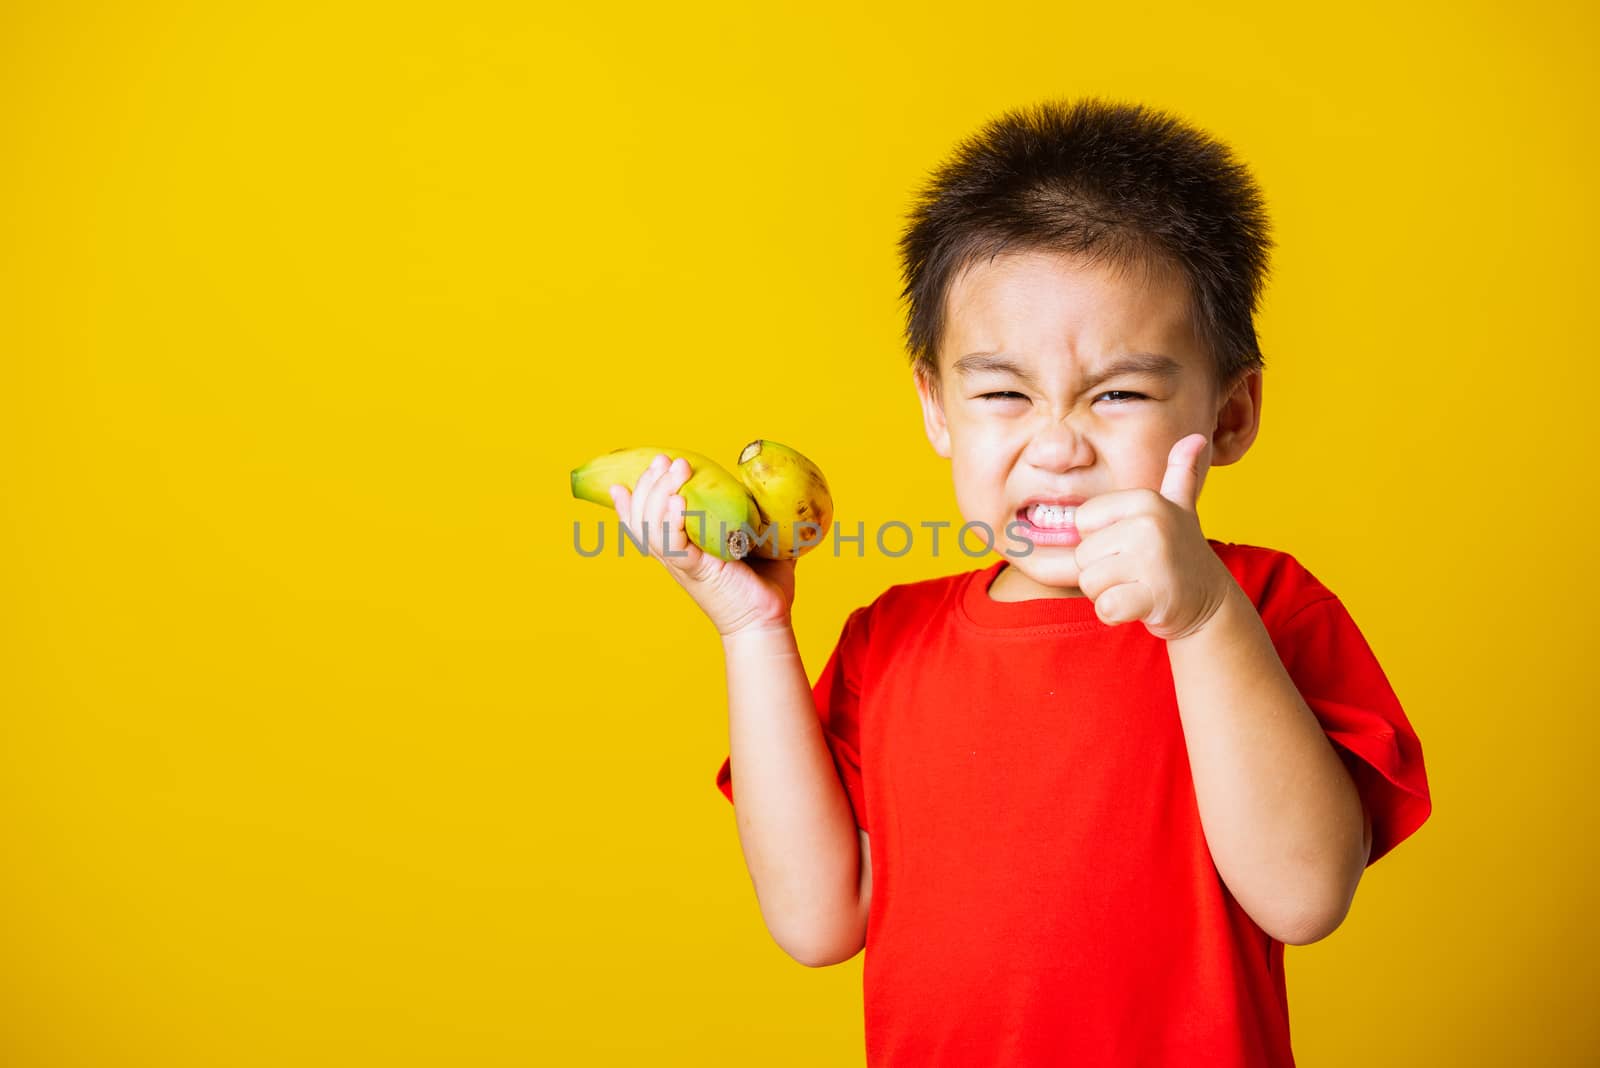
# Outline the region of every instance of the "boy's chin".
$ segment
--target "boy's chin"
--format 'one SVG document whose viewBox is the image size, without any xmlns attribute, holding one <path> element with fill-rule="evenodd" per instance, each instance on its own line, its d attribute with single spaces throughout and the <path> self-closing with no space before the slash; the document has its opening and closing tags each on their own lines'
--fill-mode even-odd
<svg viewBox="0 0 1600 1068">
<path fill-rule="evenodd" d="M 1056 596 L 1084 596 L 1078 586 L 1079 571 L 1071 549 L 1037 547 L 1027 556 L 1005 556 L 1008 567 L 1018 572 L 1017 578 L 1047 589 Z"/>
</svg>

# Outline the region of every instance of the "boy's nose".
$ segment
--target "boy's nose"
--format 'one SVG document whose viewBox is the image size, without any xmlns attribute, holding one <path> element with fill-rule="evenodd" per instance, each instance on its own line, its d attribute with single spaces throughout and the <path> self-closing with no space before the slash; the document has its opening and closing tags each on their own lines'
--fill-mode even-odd
<svg viewBox="0 0 1600 1068">
<path fill-rule="evenodd" d="M 1041 425 L 1033 435 L 1025 452 L 1024 459 L 1030 464 L 1043 470 L 1064 471 L 1092 463 L 1092 449 L 1085 435 L 1071 426 L 1064 420 L 1051 420 Z"/>
</svg>

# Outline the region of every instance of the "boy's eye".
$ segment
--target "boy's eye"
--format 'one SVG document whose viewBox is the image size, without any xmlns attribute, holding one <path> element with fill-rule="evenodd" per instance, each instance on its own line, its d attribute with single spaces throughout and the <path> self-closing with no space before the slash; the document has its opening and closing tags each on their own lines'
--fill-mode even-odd
<svg viewBox="0 0 1600 1068">
<path fill-rule="evenodd" d="M 1014 391 L 1000 391 L 986 393 L 979 396 L 979 399 L 1027 399 L 1021 394 Z M 1130 391 L 1108 391 L 1099 395 L 1097 399 L 1110 397 L 1133 398 L 1147 399 L 1145 395 Z"/>
</svg>

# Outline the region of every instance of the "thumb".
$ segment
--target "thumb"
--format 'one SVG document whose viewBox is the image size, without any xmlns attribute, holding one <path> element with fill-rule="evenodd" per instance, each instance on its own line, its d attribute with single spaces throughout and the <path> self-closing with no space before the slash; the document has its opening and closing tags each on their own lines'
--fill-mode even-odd
<svg viewBox="0 0 1600 1068">
<path fill-rule="evenodd" d="M 1195 512 L 1198 495 L 1209 467 L 1211 445 L 1210 438 L 1206 434 L 1196 433 L 1182 438 L 1172 447 L 1160 491 L 1161 495 L 1187 511 Z"/>
</svg>

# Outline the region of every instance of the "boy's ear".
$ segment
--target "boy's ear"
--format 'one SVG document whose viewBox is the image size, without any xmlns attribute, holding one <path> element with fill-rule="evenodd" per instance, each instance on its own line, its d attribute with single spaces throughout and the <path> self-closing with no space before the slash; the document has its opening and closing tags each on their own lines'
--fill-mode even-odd
<svg viewBox="0 0 1600 1068">
<path fill-rule="evenodd" d="M 943 408 L 939 385 L 929 380 L 920 369 L 912 372 L 922 407 L 925 432 L 936 454 L 948 460 L 951 455 L 949 432 Z"/>
<path fill-rule="evenodd" d="M 1239 380 L 1220 404 L 1213 439 L 1212 467 L 1235 463 L 1242 458 L 1257 436 L 1260 424 L 1263 377 L 1261 371 L 1253 371 Z"/>
</svg>

